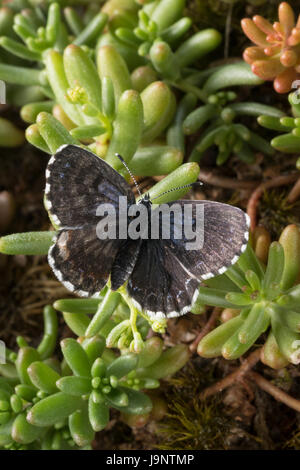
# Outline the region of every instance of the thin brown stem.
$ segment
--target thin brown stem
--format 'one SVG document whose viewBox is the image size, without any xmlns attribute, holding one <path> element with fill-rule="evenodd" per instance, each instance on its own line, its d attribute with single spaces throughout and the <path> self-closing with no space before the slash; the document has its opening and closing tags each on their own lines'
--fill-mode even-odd
<svg viewBox="0 0 300 470">
<path fill-rule="evenodd" d="M 263 183 L 258 186 L 253 192 L 248 202 L 247 209 L 247 214 L 249 215 L 251 222 L 251 231 L 253 231 L 256 226 L 257 213 L 257 209 L 259 201 L 263 193 L 268 189 L 285 185 L 287 185 L 293 182 L 298 179 L 299 175 L 298 173 L 293 173 L 288 175 L 281 175 L 269 181 Z"/>
<path fill-rule="evenodd" d="M 246 375 L 253 381 L 263 390 L 273 396 L 276 400 L 281 402 L 300 413 L 300 400 L 292 397 L 259 374 L 251 370 L 260 359 L 262 348 L 259 348 L 249 355 L 243 362 L 239 368 L 224 378 L 204 390 L 200 395 L 200 399 L 203 400 L 222 391 L 240 380 L 241 383 Z"/>
<path fill-rule="evenodd" d="M 282 390 L 267 380 L 259 374 L 253 371 L 249 371 L 249 376 L 259 387 L 271 395 L 278 401 L 279 401 L 300 413 L 300 400 L 296 399 L 292 397 Z"/>
<path fill-rule="evenodd" d="M 207 335 L 214 327 L 219 316 L 222 310 L 216 306 L 213 310 L 211 315 L 209 319 L 200 332 L 197 336 L 195 340 L 191 343 L 189 347 L 191 352 L 195 352 L 199 343 L 203 337 Z"/>
<path fill-rule="evenodd" d="M 287 202 L 289 203 L 293 203 L 297 201 L 299 199 L 300 195 L 300 178 L 299 178 L 294 185 L 289 193 L 287 197 Z"/>
<path fill-rule="evenodd" d="M 225 188 L 234 189 L 247 190 L 251 190 L 255 188 L 260 182 L 253 180 L 239 180 L 223 176 L 215 173 L 211 170 L 203 168 L 202 167 L 199 176 L 199 180 L 211 185 L 220 187 Z"/>
<path fill-rule="evenodd" d="M 243 362 L 240 367 L 230 374 L 206 389 L 200 394 L 200 399 L 203 400 L 222 391 L 232 385 L 236 382 L 241 380 L 249 370 L 253 368 L 256 363 L 260 360 L 261 347 L 250 354 Z"/>
<path fill-rule="evenodd" d="M 232 21 L 233 3 L 230 3 L 228 7 L 227 18 L 226 16 L 225 35 L 224 55 L 225 58 L 228 58 L 229 54 L 230 35 L 231 31 Z"/>
</svg>

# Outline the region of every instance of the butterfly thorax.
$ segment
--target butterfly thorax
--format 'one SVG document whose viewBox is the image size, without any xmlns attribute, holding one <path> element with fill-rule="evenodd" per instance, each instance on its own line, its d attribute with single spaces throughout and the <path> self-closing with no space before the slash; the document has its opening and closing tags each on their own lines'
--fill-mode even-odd
<svg viewBox="0 0 300 470">
<path fill-rule="evenodd" d="M 151 239 L 151 217 L 152 203 L 150 199 L 150 197 L 148 193 L 146 193 L 140 200 L 138 203 L 138 205 L 143 205 L 147 210 L 147 216 L 148 214 L 147 221 L 147 227 L 139 227 L 141 231 L 141 233 L 146 231 L 147 233 L 148 231 L 148 239 Z"/>
</svg>

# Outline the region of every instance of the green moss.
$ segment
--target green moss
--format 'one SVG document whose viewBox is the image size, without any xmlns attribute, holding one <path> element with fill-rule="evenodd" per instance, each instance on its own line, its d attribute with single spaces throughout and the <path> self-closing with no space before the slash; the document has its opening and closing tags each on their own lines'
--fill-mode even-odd
<svg viewBox="0 0 300 470">
<path fill-rule="evenodd" d="M 279 191 L 274 189 L 270 191 L 266 191 L 261 198 L 259 206 L 260 222 L 270 233 L 273 238 L 277 239 L 286 225 L 291 224 L 297 224 L 299 220 L 300 205 L 299 201 L 293 204 L 287 202 L 287 191 Z"/>
<path fill-rule="evenodd" d="M 199 398 L 199 393 L 213 378 L 213 366 L 206 372 L 204 368 L 198 369 L 193 364 L 189 364 L 176 378 L 172 379 L 168 382 L 169 386 L 166 396 L 168 404 L 168 413 L 158 428 L 158 435 L 162 438 L 163 444 L 157 446 L 159 450 L 197 450 L 226 449 L 225 437 L 228 434 L 231 418 L 224 413 L 224 407 L 218 398 L 203 402 Z"/>
<path fill-rule="evenodd" d="M 298 429 L 293 433 L 291 438 L 284 444 L 284 448 L 296 450 L 300 450 L 300 427 L 298 427 Z"/>
</svg>

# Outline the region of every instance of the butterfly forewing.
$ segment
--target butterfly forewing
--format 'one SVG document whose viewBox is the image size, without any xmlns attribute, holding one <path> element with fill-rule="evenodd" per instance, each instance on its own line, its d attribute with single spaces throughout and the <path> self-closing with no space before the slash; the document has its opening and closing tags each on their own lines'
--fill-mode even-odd
<svg viewBox="0 0 300 470">
<path fill-rule="evenodd" d="M 181 205 L 183 209 L 185 205 L 192 203 L 193 207 L 193 228 L 203 233 L 203 244 L 199 250 L 189 249 L 187 248 L 189 241 L 185 236 L 178 240 L 173 237 L 169 240 L 163 240 L 163 244 L 169 247 L 183 264 L 188 272 L 200 280 L 204 280 L 222 273 L 231 265 L 235 263 L 240 255 L 246 248 L 249 236 L 249 217 L 240 209 L 230 205 L 211 201 L 175 201 Z M 197 226 L 196 217 L 196 206 L 204 208 Z"/>
<path fill-rule="evenodd" d="M 85 225 L 96 225 L 99 221 L 96 212 L 100 204 L 107 203 L 112 203 L 118 210 L 119 204 L 119 196 L 126 196 L 129 204 L 133 204 L 135 199 L 130 187 L 123 177 L 122 177 L 109 165 L 94 154 L 75 145 L 68 145 L 60 148 L 57 152 L 49 161 L 46 173 L 46 186 L 45 191 L 47 208 L 54 223 L 61 227 L 75 228 Z"/>
</svg>

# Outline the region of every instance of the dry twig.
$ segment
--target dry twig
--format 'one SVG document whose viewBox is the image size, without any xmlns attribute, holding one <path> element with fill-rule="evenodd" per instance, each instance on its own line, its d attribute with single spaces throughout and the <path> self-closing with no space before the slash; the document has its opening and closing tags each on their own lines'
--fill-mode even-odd
<svg viewBox="0 0 300 470">
<path fill-rule="evenodd" d="M 287 197 L 287 202 L 290 203 L 294 203 L 299 199 L 300 195 L 300 178 L 299 178 L 294 185 L 289 193 Z"/>
<path fill-rule="evenodd" d="M 230 374 L 206 389 L 200 394 L 200 399 L 204 400 L 210 396 L 214 395 L 220 392 L 234 383 L 241 380 L 250 369 L 254 367 L 254 366 L 260 359 L 261 351 L 261 347 L 250 354 L 243 362 L 240 367 Z"/>
<path fill-rule="evenodd" d="M 199 180 L 203 182 L 214 186 L 218 186 L 223 188 L 234 189 L 247 190 L 251 190 L 255 188 L 260 182 L 253 180 L 239 180 L 216 174 L 212 170 L 201 168 L 199 176 Z"/>
<path fill-rule="evenodd" d="M 257 210 L 258 203 L 260 198 L 264 192 L 268 189 L 281 186 L 290 184 L 299 178 L 299 173 L 293 173 L 288 175 L 281 175 L 269 181 L 263 183 L 258 186 L 254 191 L 249 199 L 247 207 L 247 213 L 251 220 L 251 231 L 253 231 L 256 226 Z"/>
<path fill-rule="evenodd" d="M 251 370 L 248 375 L 260 388 L 268 393 L 273 396 L 276 400 L 281 402 L 285 404 L 289 407 L 300 413 L 300 400 L 296 399 L 292 397 L 282 390 L 263 377 L 259 374 Z"/>
<path fill-rule="evenodd" d="M 199 343 L 203 337 L 207 335 L 214 327 L 219 316 L 222 310 L 221 308 L 215 307 L 213 310 L 211 315 L 209 319 L 193 342 L 191 343 L 189 347 L 191 352 L 195 352 Z"/>
<path fill-rule="evenodd" d="M 274 397 L 277 401 L 281 402 L 300 413 L 300 400 L 292 397 L 259 374 L 251 370 L 260 359 L 262 348 L 259 348 L 250 354 L 243 362 L 240 367 L 230 374 L 206 389 L 200 394 L 200 399 L 203 400 L 222 391 L 237 382 L 243 383 L 245 375 L 255 382 L 257 386 Z"/>
</svg>

